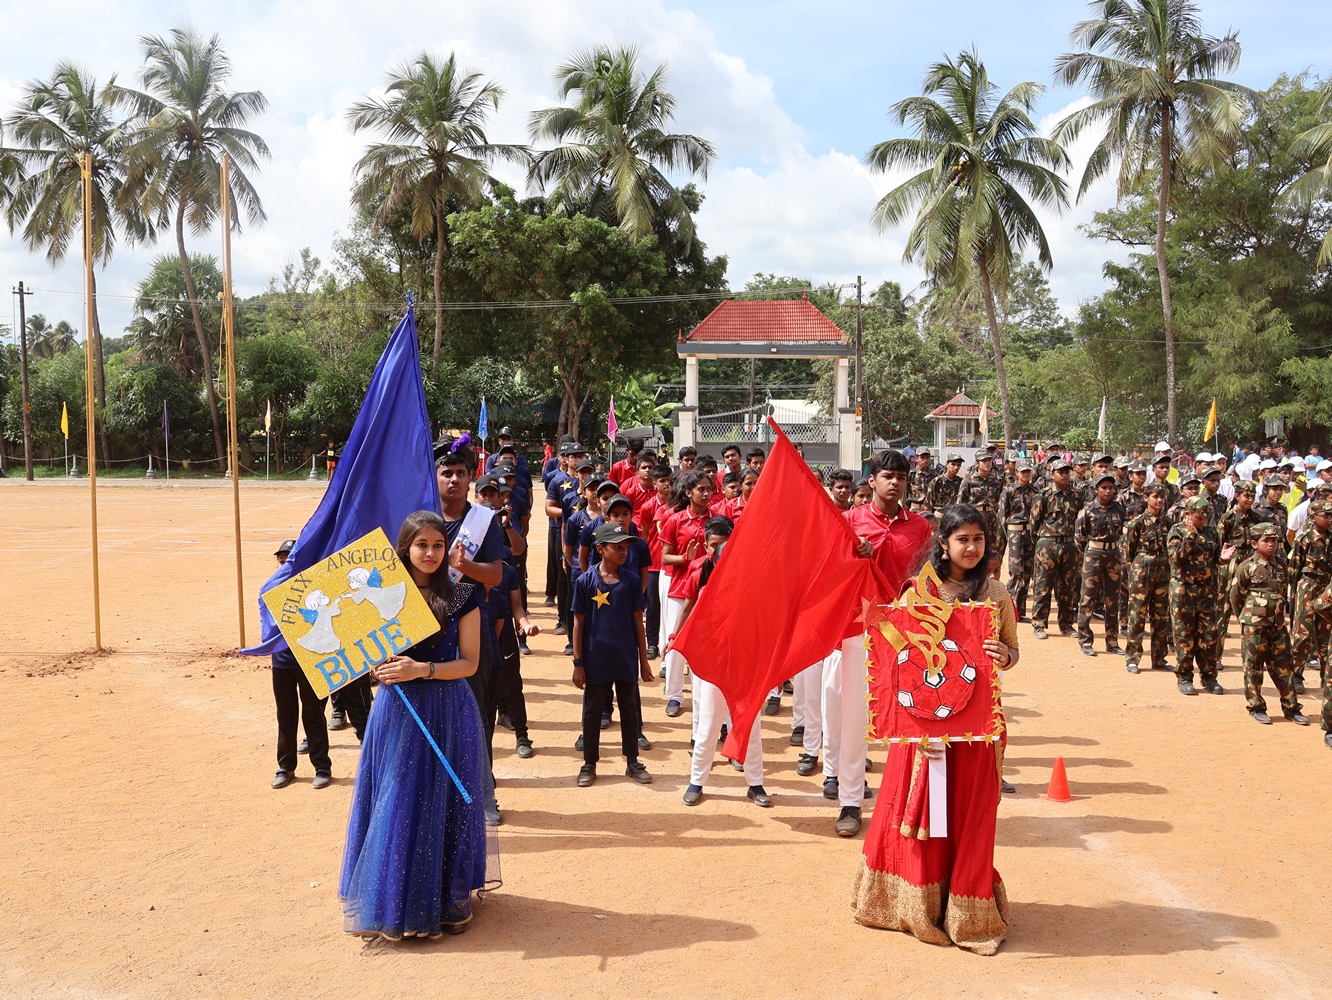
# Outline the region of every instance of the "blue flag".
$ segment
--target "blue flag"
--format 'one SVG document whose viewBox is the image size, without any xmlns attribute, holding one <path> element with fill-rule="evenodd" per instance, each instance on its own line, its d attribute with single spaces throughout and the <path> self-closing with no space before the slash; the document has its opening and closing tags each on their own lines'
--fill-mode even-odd
<svg viewBox="0 0 1332 1000">
<path fill-rule="evenodd" d="M 370 381 L 364 401 L 319 506 L 300 533 L 286 563 L 261 587 L 261 594 L 378 527 L 395 543 L 403 520 L 415 510 L 442 511 L 436 482 L 429 420 L 426 407 L 413 305 L 410 298 L 407 313 L 392 334 Z M 261 595 L 259 606 L 262 628 L 262 643 L 240 651 L 247 655 L 269 655 L 287 646 Z"/>
<path fill-rule="evenodd" d="M 488 416 L 486 398 L 483 395 L 477 429 L 479 438 L 484 442 L 488 435 Z"/>
</svg>

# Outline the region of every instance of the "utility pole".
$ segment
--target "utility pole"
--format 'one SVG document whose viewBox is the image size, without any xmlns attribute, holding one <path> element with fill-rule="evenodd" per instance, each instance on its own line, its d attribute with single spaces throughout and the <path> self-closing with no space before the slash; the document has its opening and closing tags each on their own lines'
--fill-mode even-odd
<svg viewBox="0 0 1332 1000">
<path fill-rule="evenodd" d="M 32 481 L 34 477 L 32 451 L 32 439 L 29 388 L 29 367 L 26 328 L 26 297 L 33 294 L 30 289 L 26 289 L 21 280 L 14 292 L 19 298 L 19 331 L 21 366 L 21 378 L 25 473 L 27 481 Z"/>
</svg>

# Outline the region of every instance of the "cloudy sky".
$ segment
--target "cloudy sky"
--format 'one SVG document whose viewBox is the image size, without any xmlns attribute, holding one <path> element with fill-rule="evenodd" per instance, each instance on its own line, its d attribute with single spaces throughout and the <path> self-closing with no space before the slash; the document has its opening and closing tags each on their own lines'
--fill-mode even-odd
<svg viewBox="0 0 1332 1000">
<path fill-rule="evenodd" d="M 305 245 L 327 262 L 331 237 L 346 226 L 350 172 L 364 141 L 350 133 L 342 116 L 351 102 L 381 86 L 385 69 L 424 50 L 458 52 L 462 61 L 505 85 L 508 95 L 489 133 L 493 141 L 524 142 L 528 112 L 555 103 L 550 73 L 568 54 L 595 42 L 638 43 L 648 63 L 667 62 L 679 109 L 675 129 L 709 138 L 720 156 L 707 181 L 699 229 L 712 252 L 728 254 L 733 288 L 757 271 L 796 275 L 821 282 L 900 280 L 908 290 L 919 284 L 920 272 L 900 261 L 903 231 L 875 234 L 868 222 L 873 203 L 891 186 L 859 163 L 868 146 L 893 134 L 885 109 L 915 92 L 927 63 L 975 44 L 1001 87 L 1024 80 L 1049 81 L 1053 58 L 1066 48 L 1068 29 L 1087 10 L 1080 2 L 960 0 L 946 7 L 894 0 L 867 2 L 820 0 L 512 0 L 508 2 L 296 0 L 171 3 L 137 0 L 8 5 L 0 66 L 0 117 L 9 112 L 25 81 L 48 74 L 58 59 L 75 59 L 103 81 L 113 73 L 133 83 L 142 55 L 137 38 L 187 21 L 221 35 L 234 64 L 233 89 L 261 89 L 270 107 L 256 125 L 274 154 L 255 179 L 270 218 L 232 241 L 238 295 L 254 294 Z M 1205 27 L 1211 34 L 1237 29 L 1245 52 L 1237 80 L 1261 88 L 1284 70 L 1332 74 L 1332 4 L 1310 0 L 1204 0 Z M 1065 216 L 1047 220 L 1055 257 L 1052 284 L 1066 311 L 1102 288 L 1101 267 L 1111 250 L 1082 238 L 1076 227 L 1114 199 L 1105 185 Z M 21 278 L 38 290 L 28 309 L 81 324 L 81 281 L 77 260 L 54 269 L 0 229 L 0 273 L 10 286 Z M 99 281 L 104 333 L 114 336 L 129 319 L 132 290 L 160 249 L 124 249 Z M 1047 129 L 1082 95 L 1052 86 L 1037 110 Z M 217 233 L 191 241 L 195 251 L 218 252 Z"/>
</svg>

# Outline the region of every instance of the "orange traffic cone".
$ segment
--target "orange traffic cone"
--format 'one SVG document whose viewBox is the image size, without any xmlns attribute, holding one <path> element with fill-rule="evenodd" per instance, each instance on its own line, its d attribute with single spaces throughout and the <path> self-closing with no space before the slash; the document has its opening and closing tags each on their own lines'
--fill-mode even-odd
<svg viewBox="0 0 1332 1000">
<path fill-rule="evenodd" d="M 1063 756 L 1059 756 L 1055 758 L 1051 779 L 1047 791 L 1042 797 L 1053 802 L 1065 803 L 1073 801 L 1069 788 Z"/>
</svg>

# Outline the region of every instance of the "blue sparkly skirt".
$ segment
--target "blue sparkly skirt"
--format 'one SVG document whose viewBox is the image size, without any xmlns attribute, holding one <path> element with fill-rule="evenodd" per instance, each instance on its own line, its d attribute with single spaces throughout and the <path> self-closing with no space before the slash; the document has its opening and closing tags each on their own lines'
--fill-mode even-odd
<svg viewBox="0 0 1332 1000">
<path fill-rule="evenodd" d="M 391 939 L 439 934 L 442 924 L 459 924 L 471 919 L 471 892 L 488 889 L 488 867 L 498 874 L 497 839 L 485 824 L 484 805 L 494 795 L 480 714 L 472 692 L 464 680 L 434 681 L 416 680 L 400 685 L 473 799 L 466 803 L 397 693 L 385 685 L 374 700 L 361 750 L 350 812 L 339 894 L 344 903 L 344 931 L 356 934 L 380 933 Z"/>
</svg>

